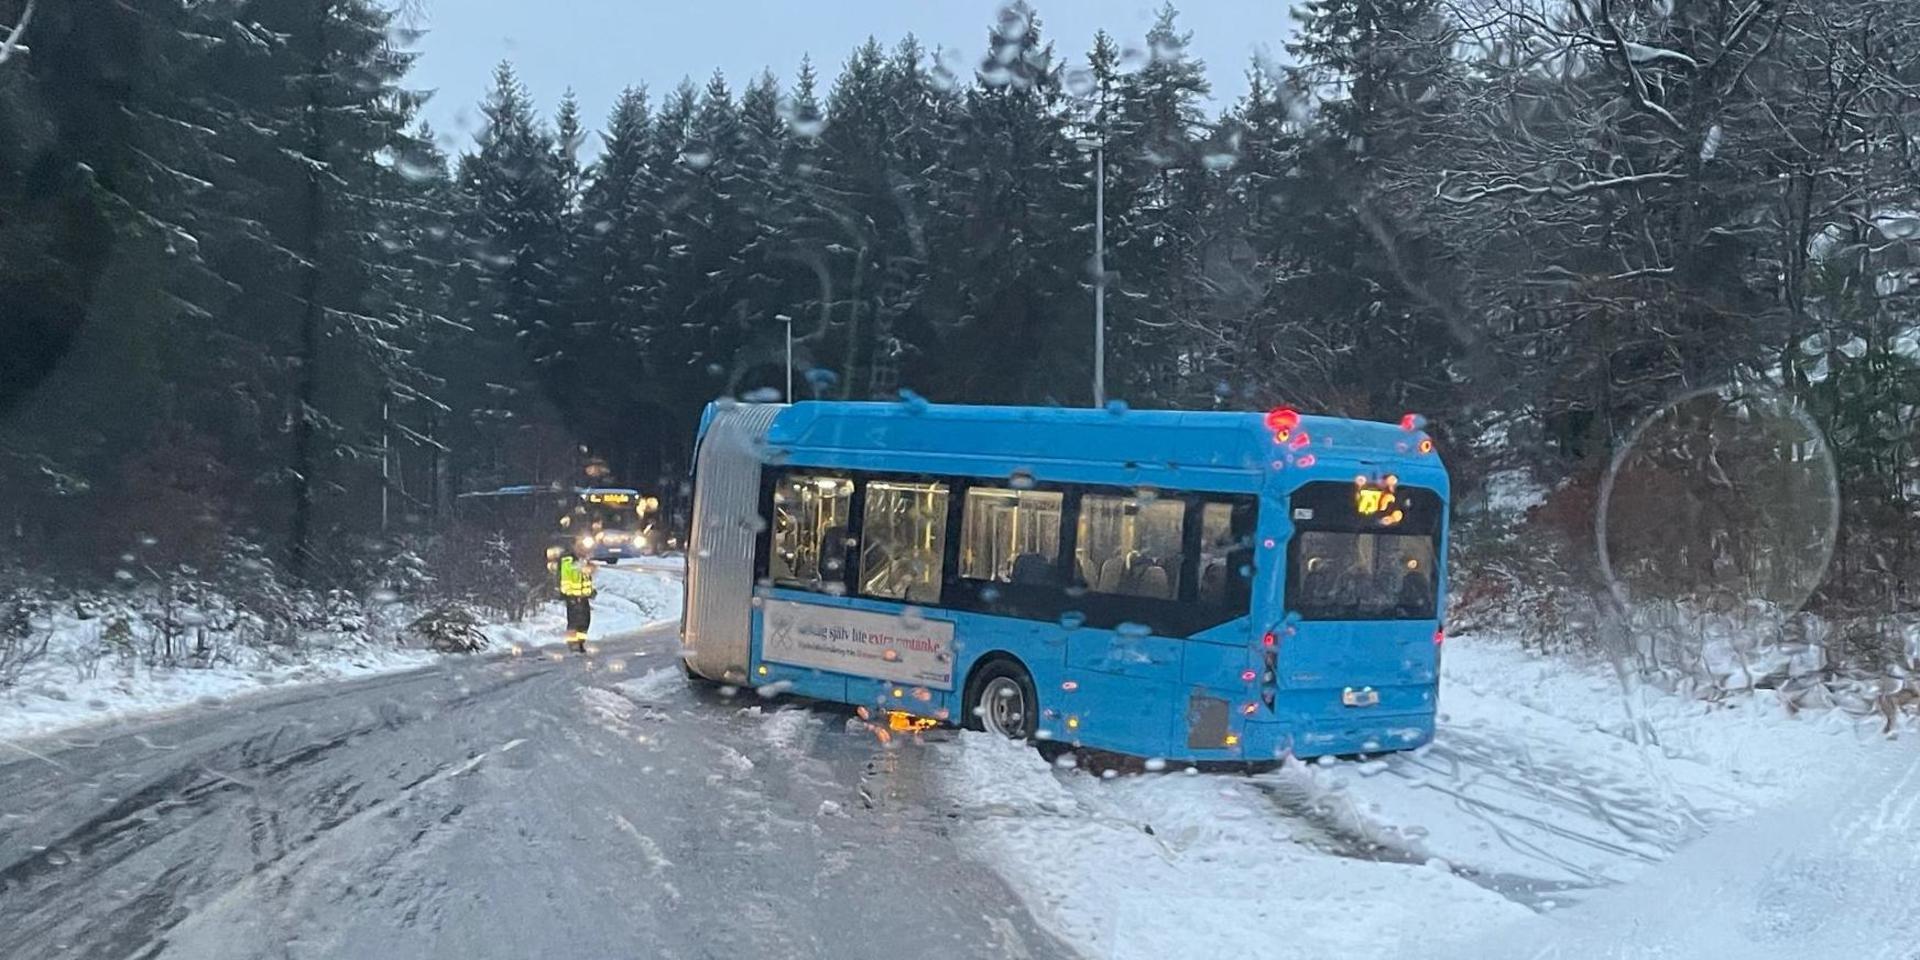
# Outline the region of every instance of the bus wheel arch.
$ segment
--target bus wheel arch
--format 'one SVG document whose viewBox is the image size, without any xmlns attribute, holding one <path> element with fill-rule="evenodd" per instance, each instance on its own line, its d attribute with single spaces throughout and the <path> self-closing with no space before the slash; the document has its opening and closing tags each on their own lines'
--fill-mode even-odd
<svg viewBox="0 0 1920 960">
<path fill-rule="evenodd" d="M 1037 688 L 1030 671 L 1019 658 L 1005 651 L 994 651 L 979 658 L 970 671 L 963 689 L 963 726 L 968 729 L 999 733 L 1012 739 L 1032 740 L 1038 731 L 1041 708 Z"/>
</svg>

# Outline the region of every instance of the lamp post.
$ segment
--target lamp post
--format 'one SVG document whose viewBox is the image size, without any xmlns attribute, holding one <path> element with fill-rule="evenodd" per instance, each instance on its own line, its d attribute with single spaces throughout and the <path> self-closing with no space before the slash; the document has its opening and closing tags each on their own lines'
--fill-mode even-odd
<svg viewBox="0 0 1920 960">
<path fill-rule="evenodd" d="M 793 399 L 793 319 L 790 315 L 780 314 L 774 318 L 785 323 L 785 385 L 784 402 L 791 404 Z"/>
<path fill-rule="evenodd" d="M 1104 407 L 1106 402 L 1104 387 L 1104 305 L 1107 278 L 1104 263 L 1104 142 L 1092 140 L 1079 140 L 1076 145 L 1083 151 L 1091 151 L 1095 165 L 1094 178 L 1095 182 L 1094 269 L 1096 275 L 1094 323 L 1093 399 L 1095 407 Z"/>
</svg>

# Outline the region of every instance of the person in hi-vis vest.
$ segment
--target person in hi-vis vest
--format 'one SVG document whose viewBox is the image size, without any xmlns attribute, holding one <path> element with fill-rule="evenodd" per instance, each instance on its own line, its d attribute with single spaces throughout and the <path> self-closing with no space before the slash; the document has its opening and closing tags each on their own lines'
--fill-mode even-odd
<svg viewBox="0 0 1920 960">
<path fill-rule="evenodd" d="M 567 641 L 570 647 L 583 651 L 591 619 L 591 600 L 595 593 L 593 582 L 594 568 L 591 560 L 571 551 L 561 557 L 558 563 L 558 585 L 566 607 Z"/>
</svg>

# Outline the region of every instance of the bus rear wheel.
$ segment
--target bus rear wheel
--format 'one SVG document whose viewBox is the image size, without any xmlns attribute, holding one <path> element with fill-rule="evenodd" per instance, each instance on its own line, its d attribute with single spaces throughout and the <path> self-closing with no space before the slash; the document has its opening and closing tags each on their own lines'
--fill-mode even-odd
<svg viewBox="0 0 1920 960">
<path fill-rule="evenodd" d="M 1023 741 L 1032 738 L 1037 728 L 1039 709 L 1037 694 L 1030 676 L 1016 661 L 1002 659 L 990 662 L 976 675 L 968 708 L 968 727 Z"/>
</svg>

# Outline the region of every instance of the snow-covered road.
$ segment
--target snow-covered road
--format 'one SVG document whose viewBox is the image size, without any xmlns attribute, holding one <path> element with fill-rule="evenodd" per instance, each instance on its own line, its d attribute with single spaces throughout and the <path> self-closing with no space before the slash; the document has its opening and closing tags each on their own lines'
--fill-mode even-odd
<svg viewBox="0 0 1920 960">
<path fill-rule="evenodd" d="M 678 581 L 666 572 L 627 566 L 603 571 L 591 657 L 564 656 L 557 610 L 496 635 L 521 656 L 458 658 L 394 676 L 320 683 L 24 742 L 0 758 L 0 956 L 704 956 L 1082 956 L 1087 958 L 1652 957 L 1725 956 L 1909 960 L 1920 928 L 1920 763 L 1912 743 L 1837 714 L 1795 716 L 1761 696 L 1708 704 L 1641 689 L 1627 699 L 1605 666 L 1540 660 L 1496 638 L 1453 638 L 1446 649 L 1439 738 L 1424 750 L 1372 760 L 1293 764 L 1254 776 L 1170 768 L 1121 774 L 1046 763 L 1034 750 L 975 734 L 882 738 L 842 710 L 689 686 L 674 660 Z"/>
<path fill-rule="evenodd" d="M 274 958 L 835 958 L 1070 957 L 988 867 L 965 855 L 931 809 L 929 753 L 891 750 L 841 715 L 688 685 L 676 663 L 676 633 L 666 625 L 627 635 L 597 635 L 592 656 L 532 650 L 519 657 L 455 659 L 434 668 L 223 705 L 82 739 L 33 742 L 39 756 L 0 761 L 0 957 L 16 960 L 63 957 Z M 655 589 L 611 575 L 602 581 L 603 598 Z"/>
</svg>

